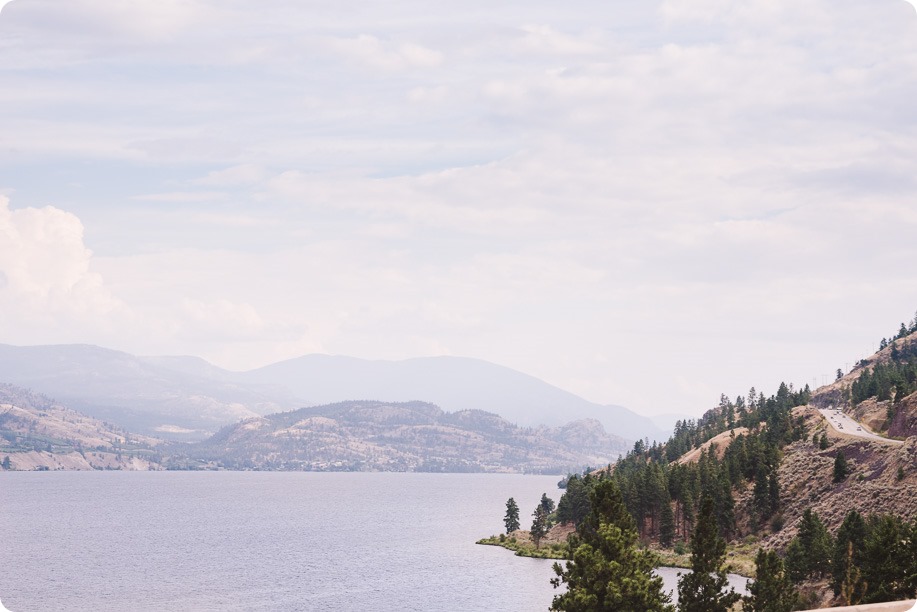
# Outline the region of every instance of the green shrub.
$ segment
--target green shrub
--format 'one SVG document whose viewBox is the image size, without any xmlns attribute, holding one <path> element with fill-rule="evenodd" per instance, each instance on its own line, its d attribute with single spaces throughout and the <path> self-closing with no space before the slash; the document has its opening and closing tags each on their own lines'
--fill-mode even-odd
<svg viewBox="0 0 917 612">
<path fill-rule="evenodd" d="M 782 530 L 784 526 L 784 518 L 782 513 L 778 513 L 771 519 L 770 524 L 771 529 L 774 533 L 778 532 Z"/>
</svg>

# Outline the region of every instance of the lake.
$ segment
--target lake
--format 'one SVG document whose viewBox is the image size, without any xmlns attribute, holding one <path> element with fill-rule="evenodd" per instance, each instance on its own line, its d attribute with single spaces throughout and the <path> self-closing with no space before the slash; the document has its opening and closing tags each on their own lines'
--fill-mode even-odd
<svg viewBox="0 0 917 612">
<path fill-rule="evenodd" d="M 558 501 L 557 476 L 379 473 L 194 472 L 0 472 L 0 536 L 4 562 L 0 572 L 0 601 L 13 612 L 164 610 L 214 611 L 233 610 L 269 611 L 316 610 L 521 611 L 547 610 L 553 595 L 551 561 L 520 558 L 501 548 L 475 545 L 477 538 L 501 532 L 506 499 L 511 496 L 519 503 L 524 527 L 543 492 Z M 668 589 L 675 588 L 676 570 L 660 568 Z"/>
</svg>

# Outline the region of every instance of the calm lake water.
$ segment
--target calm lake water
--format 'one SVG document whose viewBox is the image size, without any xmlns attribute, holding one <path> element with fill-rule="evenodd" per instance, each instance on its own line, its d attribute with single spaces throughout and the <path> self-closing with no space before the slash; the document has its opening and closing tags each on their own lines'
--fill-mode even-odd
<svg viewBox="0 0 917 612">
<path fill-rule="evenodd" d="M 501 532 L 506 499 L 513 495 L 526 518 L 544 492 L 559 500 L 558 477 L 466 474 L 206 472 L 9 472 L 0 474 L 0 601 L 13 612 L 164 610 L 215 611 L 232 610 L 263 611 L 312 610 L 524 611 L 547 610 L 553 596 L 551 561 L 518 558 L 501 548 L 474 545 L 477 538 Z M 676 571 L 661 568 L 668 589 L 675 589 Z"/>
</svg>

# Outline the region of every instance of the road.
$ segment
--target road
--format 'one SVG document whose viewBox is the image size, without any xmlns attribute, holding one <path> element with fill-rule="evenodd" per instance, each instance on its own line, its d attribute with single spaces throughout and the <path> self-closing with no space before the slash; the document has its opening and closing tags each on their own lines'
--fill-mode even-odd
<svg viewBox="0 0 917 612">
<path fill-rule="evenodd" d="M 875 434 L 870 431 L 864 426 L 842 412 L 831 407 L 827 409 L 819 409 L 820 412 L 834 429 L 841 433 L 849 435 L 891 444 L 903 445 L 903 442 L 883 437 Z"/>
</svg>

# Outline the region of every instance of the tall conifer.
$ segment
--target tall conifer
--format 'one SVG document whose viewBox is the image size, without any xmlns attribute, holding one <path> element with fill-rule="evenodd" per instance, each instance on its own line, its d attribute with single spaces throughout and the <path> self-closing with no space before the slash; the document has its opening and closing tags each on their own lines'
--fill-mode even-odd
<svg viewBox="0 0 917 612">
<path fill-rule="evenodd" d="M 732 589 L 725 591 L 728 581 L 724 567 L 726 542 L 718 534 L 717 522 L 714 513 L 714 503 L 712 498 L 704 496 L 691 544 L 691 572 L 681 577 L 678 583 L 678 612 L 727 612 L 741 597 Z"/>
<path fill-rule="evenodd" d="M 573 612 L 588 612 L 634 610 L 653 612 L 674 612 L 668 597 L 662 590 L 662 579 L 652 573 L 656 558 L 651 552 L 638 550 L 636 525 L 624 504 L 620 490 L 612 478 L 597 482 L 591 493 L 591 511 L 578 527 L 576 536 L 571 538 L 572 559 L 563 568 L 556 562 L 553 569 L 558 576 L 551 581 L 555 588 L 565 584 L 568 591 L 554 597 L 551 610 Z"/>
</svg>

